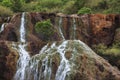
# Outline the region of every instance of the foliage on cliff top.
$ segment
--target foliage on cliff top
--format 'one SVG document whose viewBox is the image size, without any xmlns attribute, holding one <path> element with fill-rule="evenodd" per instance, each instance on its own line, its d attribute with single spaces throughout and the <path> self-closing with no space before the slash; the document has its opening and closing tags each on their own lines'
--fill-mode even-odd
<svg viewBox="0 0 120 80">
<path fill-rule="evenodd" d="M 83 8 L 86 7 L 90 8 L 93 12 L 94 13 L 120 13 L 120 9 L 119 11 L 120 5 L 119 0 L 0 0 L 0 5 L 10 8 L 12 11 L 16 12 L 20 12 L 24 11 L 25 13 L 25 11 L 30 12 L 32 11 L 33 13 L 33 11 L 38 12 L 59 12 L 63 13 L 70 14 L 76 13 Z"/>
<path fill-rule="evenodd" d="M 8 8 L 3 6 L 0 6 L 0 16 L 4 17 L 5 16 L 10 16 L 14 13 Z"/>
</svg>

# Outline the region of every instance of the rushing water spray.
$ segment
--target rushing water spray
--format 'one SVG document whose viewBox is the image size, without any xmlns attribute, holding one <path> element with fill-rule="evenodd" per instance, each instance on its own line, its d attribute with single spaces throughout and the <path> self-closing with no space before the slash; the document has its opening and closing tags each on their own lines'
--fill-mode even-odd
<svg viewBox="0 0 120 80">
<path fill-rule="evenodd" d="M 61 29 L 62 27 L 62 18 L 61 16 L 59 20 L 59 24 L 58 28 L 61 36 L 64 41 L 65 39 L 65 38 L 63 34 Z"/>
<path fill-rule="evenodd" d="M 26 80 L 24 79 L 25 77 L 25 69 L 29 61 L 30 57 L 28 53 L 25 49 L 26 46 L 25 41 L 26 43 L 25 36 L 25 26 L 24 28 L 25 24 L 25 13 L 23 13 L 21 19 L 20 32 L 20 42 L 21 42 L 18 46 L 18 51 L 20 56 L 17 64 L 17 71 L 14 77 L 14 80 Z"/>
<path fill-rule="evenodd" d="M 4 32 L 5 23 L 3 23 L 0 30 L 0 34 L 3 30 Z"/>
</svg>

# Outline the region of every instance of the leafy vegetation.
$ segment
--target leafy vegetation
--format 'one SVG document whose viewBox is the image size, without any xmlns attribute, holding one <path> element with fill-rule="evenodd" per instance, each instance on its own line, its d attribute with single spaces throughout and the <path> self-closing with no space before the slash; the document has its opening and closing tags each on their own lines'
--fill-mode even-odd
<svg viewBox="0 0 120 80">
<path fill-rule="evenodd" d="M 85 12 L 89 13 L 89 8 L 90 10 L 90 14 L 92 10 L 92 13 L 120 13 L 120 4 L 119 0 L 0 0 L 0 5 L 8 8 L 12 11 L 15 12 L 34 12 L 32 11 L 37 12 L 59 12 L 67 14 L 80 13 L 82 12 L 82 14 L 87 13 Z"/>
<path fill-rule="evenodd" d="M 101 56 L 107 60 L 113 65 L 118 67 L 120 70 L 120 42 L 118 43 L 113 44 L 111 47 L 108 47 L 103 44 L 94 45 L 93 48 L 94 51 Z"/>
<path fill-rule="evenodd" d="M 92 12 L 90 8 L 85 7 L 81 8 L 78 12 L 78 14 L 91 14 Z"/>
<path fill-rule="evenodd" d="M 13 13 L 9 8 L 2 6 L 0 6 L 0 16 L 2 16 L 3 17 L 12 15 Z"/>
<path fill-rule="evenodd" d="M 47 21 L 37 22 L 35 26 L 35 31 L 40 34 L 44 36 L 45 40 L 47 39 L 48 41 L 48 38 L 54 34 L 53 26 L 52 25 L 50 21 L 51 20 L 45 20 Z"/>
</svg>

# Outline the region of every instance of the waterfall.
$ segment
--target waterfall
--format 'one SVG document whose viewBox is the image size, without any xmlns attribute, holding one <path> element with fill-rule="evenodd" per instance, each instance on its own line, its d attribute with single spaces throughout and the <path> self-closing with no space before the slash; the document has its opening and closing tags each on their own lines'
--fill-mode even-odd
<svg viewBox="0 0 120 80">
<path fill-rule="evenodd" d="M 23 13 L 21 19 L 20 32 L 20 42 L 25 42 L 25 29 L 24 24 L 25 26 L 25 13 Z"/>
<path fill-rule="evenodd" d="M 25 69 L 29 61 L 30 57 L 26 49 L 24 48 L 28 45 L 24 43 L 26 42 L 25 38 L 25 31 L 26 33 L 25 28 L 25 13 L 22 13 L 21 21 L 20 30 L 20 44 L 18 45 L 19 59 L 17 63 L 17 69 L 16 73 L 14 77 L 14 80 L 26 80 L 24 79 L 26 74 L 25 73 Z"/>
<path fill-rule="evenodd" d="M 76 37 L 76 21 L 74 17 L 73 18 L 73 38 L 75 41 Z"/>
<path fill-rule="evenodd" d="M 64 37 L 61 27 L 62 29 L 62 17 L 60 17 L 59 21 L 59 25 L 58 26 L 59 32 L 63 40 L 65 40 L 65 37 Z"/>
<path fill-rule="evenodd" d="M 56 73 L 56 77 L 55 80 L 65 80 L 66 75 L 69 70 L 70 72 L 70 66 L 69 62 L 65 57 L 65 50 L 67 43 L 67 41 L 63 42 L 59 47 L 58 46 L 57 53 L 58 51 L 61 57 L 61 61 L 60 64 Z"/>
<path fill-rule="evenodd" d="M 71 71 L 72 64 L 67 58 L 66 60 L 65 53 L 66 51 L 65 50 L 67 47 L 68 41 L 64 41 L 64 42 L 59 45 L 58 45 L 55 43 L 51 44 L 51 46 L 45 45 L 47 46 L 43 47 L 39 54 L 38 54 L 34 56 L 30 59 L 29 64 L 26 68 L 26 72 L 24 73 L 28 74 L 26 76 L 26 80 L 32 80 L 30 79 L 37 80 L 66 80 L 66 76 L 69 75 L 69 73 L 68 75 L 69 71 Z M 52 64 L 53 60 L 54 62 L 53 57 L 59 57 L 60 59 L 60 64 L 58 65 L 58 69 L 56 70 L 56 74 L 54 76 L 53 78 L 53 72 L 55 72 L 51 70 L 55 70 L 53 68 L 53 62 Z M 53 50 L 52 52 L 50 51 Z"/>
<path fill-rule="evenodd" d="M 0 34 L 3 30 L 4 32 L 5 23 L 3 23 L 0 30 Z"/>
</svg>

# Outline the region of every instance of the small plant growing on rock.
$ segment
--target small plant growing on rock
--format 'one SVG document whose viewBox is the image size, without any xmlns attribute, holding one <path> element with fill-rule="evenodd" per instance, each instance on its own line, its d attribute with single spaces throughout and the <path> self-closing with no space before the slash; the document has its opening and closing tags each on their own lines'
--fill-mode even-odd
<svg viewBox="0 0 120 80">
<path fill-rule="evenodd" d="M 55 33 L 54 32 L 53 26 L 49 19 L 48 20 L 40 22 L 37 22 L 35 26 L 35 31 L 40 34 L 44 36 L 45 40 L 48 40 L 50 36 L 51 36 Z"/>
</svg>

